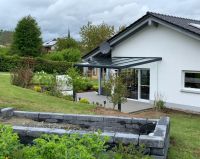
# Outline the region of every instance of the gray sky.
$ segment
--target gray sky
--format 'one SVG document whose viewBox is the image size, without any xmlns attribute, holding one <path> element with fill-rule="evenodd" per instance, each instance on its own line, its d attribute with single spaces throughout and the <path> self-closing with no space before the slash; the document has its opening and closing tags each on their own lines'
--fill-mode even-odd
<svg viewBox="0 0 200 159">
<path fill-rule="evenodd" d="M 18 20 L 27 15 L 30 15 L 37 19 L 36 20 L 41 28 L 43 40 L 48 40 L 52 38 L 66 35 L 69 28 L 73 37 L 77 39 L 79 38 L 80 27 L 90 21 L 95 24 L 99 24 L 103 21 L 109 24 L 117 27 L 121 25 L 128 25 L 136 20 L 146 13 L 146 11 L 152 11 L 167 14 L 186 17 L 200 20 L 200 0 L 0 0 L 0 29 L 14 30 Z"/>
</svg>

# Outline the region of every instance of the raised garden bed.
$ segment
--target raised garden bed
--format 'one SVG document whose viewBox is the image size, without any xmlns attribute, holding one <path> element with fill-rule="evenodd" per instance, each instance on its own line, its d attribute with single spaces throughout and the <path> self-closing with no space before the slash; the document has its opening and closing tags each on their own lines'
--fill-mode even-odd
<svg viewBox="0 0 200 159">
<path fill-rule="evenodd" d="M 42 134 L 56 134 L 61 135 L 68 134 L 79 133 L 80 135 L 88 133 L 94 133 L 98 130 L 102 131 L 102 136 L 110 136 L 109 144 L 116 144 L 120 142 L 126 144 L 145 145 L 147 150 L 151 156 L 157 159 L 166 159 L 168 147 L 169 147 L 169 129 L 170 131 L 169 117 L 162 117 L 159 119 L 154 119 L 134 118 L 124 117 L 104 116 L 88 115 L 68 114 L 54 113 L 34 112 L 20 111 L 16 111 L 11 108 L 6 108 L 1 110 L 0 116 L 2 118 L 0 122 L 13 125 L 14 132 L 17 132 L 23 141 L 24 142 L 29 142 L 33 139 L 40 136 Z"/>
</svg>

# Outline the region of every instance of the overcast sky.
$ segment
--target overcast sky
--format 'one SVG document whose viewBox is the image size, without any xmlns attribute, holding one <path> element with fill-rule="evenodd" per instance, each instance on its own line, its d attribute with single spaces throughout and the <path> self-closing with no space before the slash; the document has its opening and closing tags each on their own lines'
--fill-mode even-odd
<svg viewBox="0 0 200 159">
<path fill-rule="evenodd" d="M 40 27 L 42 32 L 42 36 L 44 41 L 57 37 L 66 35 L 69 28 L 73 37 L 79 40 L 79 35 L 80 27 L 84 25 L 89 21 L 93 22 L 94 24 L 98 24 L 104 21 L 109 24 L 117 27 L 121 25 L 126 25 L 126 26 L 130 24 L 146 13 L 146 11 L 152 11 L 167 14 L 186 17 L 200 20 L 200 0 L 0 0 L 0 29 L 10 30 L 14 30 L 18 20 L 24 16 L 29 15 L 33 16 L 37 21 Z"/>
</svg>

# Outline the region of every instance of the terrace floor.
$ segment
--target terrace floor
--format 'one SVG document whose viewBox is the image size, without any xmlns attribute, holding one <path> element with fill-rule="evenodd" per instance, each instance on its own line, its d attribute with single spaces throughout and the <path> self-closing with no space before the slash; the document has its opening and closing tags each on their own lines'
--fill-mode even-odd
<svg viewBox="0 0 200 159">
<path fill-rule="evenodd" d="M 122 112 L 129 113 L 136 112 L 152 108 L 153 107 L 150 103 L 140 102 L 130 99 L 128 99 L 127 102 L 122 104 L 121 109 Z M 77 100 L 79 100 L 79 98 L 87 98 L 90 102 L 91 103 L 97 103 L 97 101 L 100 105 L 104 106 L 104 101 L 106 101 L 106 103 L 105 107 L 108 108 L 113 108 L 113 104 L 109 102 L 106 96 L 98 95 L 97 92 L 84 92 L 82 93 L 77 93 Z M 116 108 L 117 110 L 117 105 Z"/>
</svg>

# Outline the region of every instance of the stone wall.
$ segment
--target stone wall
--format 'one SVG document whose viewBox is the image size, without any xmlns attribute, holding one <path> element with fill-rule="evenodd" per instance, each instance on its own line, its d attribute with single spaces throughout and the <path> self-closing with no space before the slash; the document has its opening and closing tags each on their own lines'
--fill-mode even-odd
<svg viewBox="0 0 200 159">
<path fill-rule="evenodd" d="M 169 117 L 162 117 L 159 119 L 154 119 L 132 118 L 125 117 L 105 116 L 89 115 L 69 114 L 53 113 L 35 112 L 19 111 L 15 111 L 11 108 L 6 108 L 1 110 L 1 116 L 5 118 L 15 116 L 15 117 L 26 118 L 38 121 L 42 121 L 54 123 L 64 123 L 78 125 L 84 129 L 82 130 L 67 130 L 61 129 L 39 128 L 33 127 L 13 126 L 14 131 L 18 133 L 23 138 L 27 137 L 34 138 L 38 137 L 42 134 L 58 134 L 58 135 L 78 133 L 81 135 L 88 133 L 94 133 L 94 130 L 100 129 L 103 131 L 102 136 L 110 136 L 110 140 L 109 143 L 113 144 L 121 142 L 125 144 L 145 145 L 150 153 L 155 159 L 166 159 L 168 149 L 169 145 L 169 136 L 170 124 Z M 146 135 L 141 135 L 138 131 L 140 126 L 147 123 L 155 123 L 155 129 L 150 133 Z"/>
</svg>

